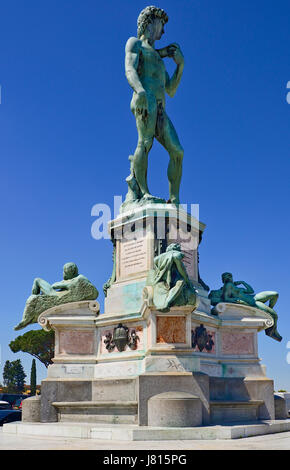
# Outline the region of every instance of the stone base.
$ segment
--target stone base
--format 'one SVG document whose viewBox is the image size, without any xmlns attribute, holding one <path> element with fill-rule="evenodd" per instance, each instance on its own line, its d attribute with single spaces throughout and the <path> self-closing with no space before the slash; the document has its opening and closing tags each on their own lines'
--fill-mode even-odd
<svg viewBox="0 0 290 470">
<path fill-rule="evenodd" d="M 200 398 L 194 395 L 188 393 L 171 391 L 159 394 L 152 397 L 148 400 L 148 426 L 151 427 L 191 427 L 200 426 L 202 423 L 202 404 Z"/>
<path fill-rule="evenodd" d="M 274 394 L 275 415 L 275 419 L 286 419 L 288 416 L 288 411 L 286 403 L 286 399 L 282 396 L 278 394 Z"/>
<path fill-rule="evenodd" d="M 155 427 L 140 427 L 136 425 L 113 425 L 103 424 L 99 425 L 84 423 L 23 423 L 19 422 L 4 424 L 2 433 L 22 435 L 33 435 L 51 437 L 76 438 L 123 441 L 143 441 L 182 440 L 203 440 L 226 439 L 236 439 L 268 434 L 284 432 L 290 431 L 290 419 L 285 420 L 279 420 L 251 422 L 244 424 L 234 424 L 186 428 L 182 427 L 169 428 Z"/>
<path fill-rule="evenodd" d="M 37 395 L 25 399 L 22 403 L 22 421 L 27 422 L 40 422 L 41 420 L 41 415 L 40 411 L 41 405 L 41 399 L 39 395 Z"/>
<path fill-rule="evenodd" d="M 266 314 L 254 308 L 242 305 L 218 304 L 219 316 L 193 309 L 192 305 L 171 307 L 168 312 L 158 311 L 152 304 L 152 291 L 146 287 L 141 311 L 133 313 L 111 313 L 99 315 L 98 303 L 86 301 L 73 303 L 50 309 L 40 315 L 39 322 L 46 330 L 53 328 L 56 338 L 54 363 L 48 367 L 48 378 L 42 382 L 41 407 L 41 422 L 81 423 L 138 425 L 151 427 L 148 421 L 149 401 L 160 394 L 175 392 L 194 395 L 200 401 L 202 418 L 198 405 L 196 415 L 189 422 L 181 421 L 176 413 L 176 424 L 166 416 L 163 422 L 154 422 L 154 426 L 205 426 L 230 422 L 275 419 L 273 381 L 267 378 L 258 356 L 257 333 L 269 326 L 269 319 Z M 113 334 L 121 332 L 122 342 Z"/>
<path fill-rule="evenodd" d="M 186 424 L 182 424 L 177 420 L 178 426 L 190 426 L 214 424 L 221 424 L 228 422 L 275 419 L 273 381 L 266 378 L 215 378 L 199 372 L 170 372 L 165 373 L 147 373 L 132 377 L 114 377 L 103 379 L 84 380 L 72 379 L 47 379 L 42 382 L 41 409 L 41 422 L 81 422 L 137 424 L 144 426 L 151 425 L 148 420 L 149 402 L 161 394 L 174 392 L 194 395 L 200 401 L 202 418 Z"/>
</svg>

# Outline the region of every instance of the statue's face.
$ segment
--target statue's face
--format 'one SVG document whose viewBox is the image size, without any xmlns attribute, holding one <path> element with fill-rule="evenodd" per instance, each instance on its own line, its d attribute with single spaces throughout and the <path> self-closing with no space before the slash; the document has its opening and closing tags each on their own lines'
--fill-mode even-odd
<svg viewBox="0 0 290 470">
<path fill-rule="evenodd" d="M 231 273 L 224 273 L 222 276 L 222 282 L 233 282 L 233 277 Z"/>
<path fill-rule="evenodd" d="M 163 21 L 159 18 L 154 18 L 154 19 L 147 27 L 147 32 L 149 29 L 151 38 L 155 41 L 161 39 L 161 38 L 164 33 L 164 26 Z"/>
<path fill-rule="evenodd" d="M 164 25 L 162 20 L 158 18 L 155 18 L 154 23 L 155 35 L 155 39 L 159 41 L 164 33 Z"/>
</svg>

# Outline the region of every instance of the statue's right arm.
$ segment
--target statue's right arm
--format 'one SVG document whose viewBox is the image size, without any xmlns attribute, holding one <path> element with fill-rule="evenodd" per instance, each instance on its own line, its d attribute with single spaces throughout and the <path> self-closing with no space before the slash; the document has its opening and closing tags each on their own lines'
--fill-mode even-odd
<svg viewBox="0 0 290 470">
<path fill-rule="evenodd" d="M 245 288 L 246 289 L 241 288 L 241 290 L 243 290 L 245 294 L 254 294 L 254 290 L 249 284 L 244 281 L 236 281 L 233 283 L 237 286 L 241 284 L 243 284 Z"/>
<path fill-rule="evenodd" d="M 139 78 L 137 71 L 139 60 L 141 44 L 141 41 L 134 37 L 130 37 L 127 42 L 125 49 L 125 71 L 126 77 L 130 85 L 137 94 L 144 92 L 145 94 L 145 91 Z"/>
<path fill-rule="evenodd" d="M 134 106 L 136 115 L 141 116 L 142 120 L 146 120 L 148 113 L 148 104 L 146 92 L 141 82 L 137 71 L 139 62 L 141 45 L 141 41 L 136 38 L 132 37 L 127 41 L 126 47 L 125 64 L 125 70 L 127 79 L 130 85 L 133 89 L 136 94 L 134 100 L 135 101 Z"/>
<path fill-rule="evenodd" d="M 59 282 L 53 283 L 51 287 L 55 290 L 67 290 L 68 288 L 68 286 L 61 281 Z"/>
</svg>

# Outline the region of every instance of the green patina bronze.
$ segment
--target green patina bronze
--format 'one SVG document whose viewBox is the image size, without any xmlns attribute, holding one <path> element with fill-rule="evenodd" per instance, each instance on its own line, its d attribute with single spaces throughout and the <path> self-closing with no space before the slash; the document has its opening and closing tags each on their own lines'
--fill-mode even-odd
<svg viewBox="0 0 290 470">
<path fill-rule="evenodd" d="M 231 273 L 223 273 L 222 276 L 223 287 L 218 290 L 212 290 L 209 295 L 212 305 L 214 306 L 221 302 L 241 304 L 252 306 L 270 314 L 274 321 L 274 325 L 270 328 L 266 329 L 265 333 L 269 336 L 278 341 L 283 340 L 277 330 L 277 324 L 278 316 L 273 308 L 277 301 L 279 294 L 274 291 L 266 291 L 255 294 L 252 287 L 244 281 L 233 281 L 233 277 Z M 264 304 L 269 300 L 269 306 Z M 242 285 L 245 287 L 237 287 Z"/>
<path fill-rule="evenodd" d="M 116 280 L 116 240 L 114 239 L 112 239 L 113 247 L 113 267 L 111 276 L 103 285 L 103 291 L 106 298 L 107 296 L 107 292 L 108 290 Z"/>
<path fill-rule="evenodd" d="M 164 25 L 168 22 L 168 17 L 164 10 L 153 6 L 148 6 L 139 14 L 137 38 L 132 37 L 127 41 L 125 63 L 126 77 L 133 90 L 133 97 L 131 103 L 131 109 L 136 119 L 136 124 L 138 132 L 138 144 L 133 156 L 129 156 L 131 173 L 126 180 L 128 184 L 128 192 L 122 209 L 131 205 L 144 205 L 147 201 L 154 202 L 166 202 L 161 199 L 153 197 L 149 190 L 147 180 L 148 154 L 155 138 L 161 143 L 168 152 L 170 159 L 168 169 L 169 191 L 169 202 L 179 205 L 179 191 L 182 173 L 183 150 L 174 127 L 165 110 L 165 93 L 172 97 L 174 96 L 182 76 L 184 65 L 183 55 L 178 44 L 173 43 L 159 50 L 155 49 L 155 41 L 160 39 L 164 31 Z M 163 60 L 167 57 L 172 58 L 177 66 L 171 79 L 167 73 Z"/>
<path fill-rule="evenodd" d="M 38 278 L 34 280 L 32 288 L 32 293 L 26 302 L 22 320 L 14 329 L 19 330 L 33 323 L 36 323 L 40 314 L 49 308 L 66 303 L 87 300 L 95 300 L 98 296 L 98 291 L 92 283 L 84 276 L 78 273 L 78 269 L 75 263 L 66 263 L 63 268 L 63 280 L 55 283 L 51 285 L 45 280 Z"/>
<path fill-rule="evenodd" d="M 191 305 L 195 307 L 197 303 L 196 295 L 196 291 L 189 278 L 182 260 L 184 257 L 179 244 L 173 243 L 167 247 L 166 252 L 154 258 L 154 268 L 149 271 L 147 278 L 146 285 L 153 287 L 153 302 L 156 308 L 161 311 L 168 311 L 169 308 L 173 306 L 180 306 Z"/>
</svg>

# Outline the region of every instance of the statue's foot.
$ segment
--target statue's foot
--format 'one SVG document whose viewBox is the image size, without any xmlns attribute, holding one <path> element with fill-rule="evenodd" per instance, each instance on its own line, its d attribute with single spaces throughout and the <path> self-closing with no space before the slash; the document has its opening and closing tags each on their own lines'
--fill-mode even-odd
<svg viewBox="0 0 290 470">
<path fill-rule="evenodd" d="M 272 338 L 277 341 L 280 342 L 282 341 L 283 337 L 277 332 L 275 332 L 272 336 L 271 334 L 271 338 Z"/>
<path fill-rule="evenodd" d="M 169 204 L 173 204 L 177 206 L 181 205 L 180 204 L 180 202 L 179 198 L 177 198 L 171 197 L 171 198 L 167 200 L 168 205 Z"/>
<path fill-rule="evenodd" d="M 265 334 L 277 341 L 280 342 L 282 341 L 283 337 L 279 334 L 277 330 L 274 329 L 274 327 L 272 327 L 265 330 Z"/>
<path fill-rule="evenodd" d="M 149 203 L 157 203 L 164 204 L 166 201 L 164 199 L 154 196 L 149 193 L 144 193 L 142 196 L 141 200 L 140 198 L 140 204 L 143 205 Z"/>
<path fill-rule="evenodd" d="M 153 197 L 150 193 L 145 193 L 142 195 L 142 199 L 149 200 L 150 200 L 154 199 L 154 195 Z"/>
<path fill-rule="evenodd" d="M 25 328 L 29 323 L 23 321 L 21 322 L 16 326 L 14 328 L 15 331 Z"/>
</svg>

